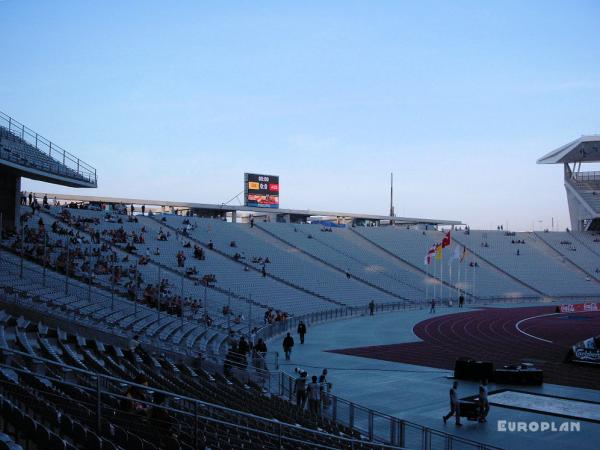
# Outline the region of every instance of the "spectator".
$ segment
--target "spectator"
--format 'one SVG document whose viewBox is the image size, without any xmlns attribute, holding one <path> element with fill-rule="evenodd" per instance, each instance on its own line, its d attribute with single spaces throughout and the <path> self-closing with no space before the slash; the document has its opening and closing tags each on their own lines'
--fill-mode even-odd
<svg viewBox="0 0 600 450">
<path fill-rule="evenodd" d="M 289 332 L 288 332 L 286 336 L 283 341 L 283 349 L 285 354 L 285 358 L 286 360 L 290 360 L 292 349 L 294 345 L 294 341 L 293 338 Z"/>
<path fill-rule="evenodd" d="M 298 323 L 297 331 L 299 335 L 300 339 L 300 343 L 303 345 L 304 343 L 305 335 L 307 331 L 307 328 L 303 321 L 300 321 L 299 325 Z"/>
<path fill-rule="evenodd" d="M 321 394 L 322 408 L 327 409 L 329 405 L 329 393 L 331 389 L 332 385 L 327 380 L 328 369 L 324 368 L 319 378 L 319 382 L 321 390 Z"/>
<path fill-rule="evenodd" d="M 267 346 L 263 339 L 261 338 L 259 338 L 259 339 L 255 346 L 254 347 L 254 351 L 262 355 L 263 357 L 267 352 Z"/>
<path fill-rule="evenodd" d="M 249 353 L 250 349 L 248 342 L 245 340 L 244 336 L 241 336 L 238 345 L 238 352 L 245 358 L 248 353 Z"/>
<path fill-rule="evenodd" d="M 463 294 L 461 292 L 461 295 L 459 297 L 459 308 L 462 308 L 464 306 L 465 298 Z"/>
<path fill-rule="evenodd" d="M 132 336 L 134 337 L 129 341 L 128 345 L 129 349 L 131 352 L 135 352 L 137 348 L 138 348 L 140 344 L 139 339 L 139 335 L 135 334 L 137 335 Z"/>
<path fill-rule="evenodd" d="M 436 312 L 436 303 L 435 299 L 431 299 L 430 308 L 430 309 L 429 313 L 431 314 Z"/>
<path fill-rule="evenodd" d="M 374 315 L 375 305 L 374 301 L 372 300 L 371 300 L 368 305 L 370 314 L 372 316 Z"/>
<path fill-rule="evenodd" d="M 295 385 L 296 397 L 296 404 L 299 408 L 304 409 L 306 404 L 307 396 L 307 371 L 301 371 L 300 376 L 296 381 Z"/>
<path fill-rule="evenodd" d="M 160 392 L 154 392 L 153 399 L 155 406 L 151 406 L 149 416 L 156 438 L 160 441 L 173 436 L 172 430 L 173 420 L 169 413 L 166 409 L 167 405 L 166 396 Z"/>
<path fill-rule="evenodd" d="M 317 376 L 312 376 L 312 382 L 308 385 L 307 390 L 309 406 L 309 411 L 314 415 L 320 415 L 320 386 L 317 380 Z"/>
<path fill-rule="evenodd" d="M 142 387 L 134 385 L 130 385 L 127 390 L 126 394 L 127 400 L 126 410 L 132 412 L 136 412 L 145 413 L 148 407 L 146 403 L 148 399 L 145 391 Z M 143 374 L 138 374 L 134 380 L 135 384 L 147 387 L 148 385 L 148 381 Z"/>
</svg>

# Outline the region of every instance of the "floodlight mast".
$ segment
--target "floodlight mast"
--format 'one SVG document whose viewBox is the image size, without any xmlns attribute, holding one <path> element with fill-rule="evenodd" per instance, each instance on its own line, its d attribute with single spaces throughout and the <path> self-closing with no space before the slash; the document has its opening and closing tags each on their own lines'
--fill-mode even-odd
<svg viewBox="0 0 600 450">
<path fill-rule="evenodd" d="M 389 215 L 392 217 L 396 214 L 394 214 L 393 195 L 393 173 L 391 173 L 390 186 L 390 211 Z"/>
</svg>

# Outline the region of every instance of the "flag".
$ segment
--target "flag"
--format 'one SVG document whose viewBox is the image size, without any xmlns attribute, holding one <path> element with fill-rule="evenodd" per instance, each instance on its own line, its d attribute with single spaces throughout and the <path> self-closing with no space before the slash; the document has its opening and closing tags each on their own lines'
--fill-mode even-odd
<svg viewBox="0 0 600 450">
<path fill-rule="evenodd" d="M 451 231 L 449 230 L 445 235 L 443 239 L 441 244 L 442 246 L 442 248 L 444 248 L 451 245 Z"/>
<path fill-rule="evenodd" d="M 443 245 L 441 244 L 437 244 L 436 247 L 436 254 L 435 259 L 437 260 L 441 260 L 442 258 L 442 253 Z"/>
<path fill-rule="evenodd" d="M 459 261 L 461 264 L 467 255 L 467 250 L 465 246 L 463 246 L 461 255 Z"/>
<path fill-rule="evenodd" d="M 431 260 L 436 250 L 436 245 L 434 244 L 428 251 L 424 259 L 424 263 L 425 265 L 429 265 L 431 264 Z"/>
</svg>

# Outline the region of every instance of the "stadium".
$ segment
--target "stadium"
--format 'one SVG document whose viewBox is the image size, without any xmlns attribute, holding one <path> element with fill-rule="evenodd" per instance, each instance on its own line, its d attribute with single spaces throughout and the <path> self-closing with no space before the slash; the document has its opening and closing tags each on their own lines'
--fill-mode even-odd
<svg viewBox="0 0 600 450">
<path fill-rule="evenodd" d="M 4 62 L 0 77 L 0 450 L 362 449 L 367 450 L 596 450 L 600 433 L 600 140 L 597 123 L 600 92 L 597 24 L 600 6 L 593 2 L 315 2 L 43 2 L 0 0 L 0 36 Z"/>
<path fill-rule="evenodd" d="M 538 162 L 563 164 L 572 229 L 562 232 L 514 232 L 502 229 L 474 230 L 456 220 L 419 218 L 277 208 L 280 186 L 277 175 L 244 174 L 244 205 L 236 206 L 139 199 L 24 192 L 20 189 L 22 177 L 83 189 L 96 188 L 99 178 L 94 168 L 3 112 L 0 130 L 0 164 L 3 182 L 1 267 L 2 306 L 0 334 L 3 438 L 7 447 L 128 449 L 187 448 L 517 448 L 511 438 L 489 428 L 482 432 L 476 384 L 489 379 L 490 418 L 501 413 L 507 422 L 539 421 L 560 430 L 566 423 L 598 429 L 598 334 L 600 319 L 600 234 L 596 233 L 600 213 L 594 197 L 600 186 L 596 172 L 581 171 L 581 163 L 598 161 L 598 137 L 582 137 L 541 158 Z M 461 380 L 463 413 L 465 426 L 457 431 L 440 421 L 446 409 L 444 392 L 449 379 Z M 308 407 L 298 390 L 308 373 L 320 374 L 329 369 L 319 382 L 319 400 Z M 574 442 L 571 434 L 546 431 L 547 447 L 564 448 Z M 290 358 L 280 344 L 287 332 L 297 338 Z M 306 345 L 297 341 L 300 322 L 309 328 Z M 517 440 L 538 442 L 539 434 L 532 433 Z M 268 194 L 268 205 L 255 200 Z"/>
</svg>

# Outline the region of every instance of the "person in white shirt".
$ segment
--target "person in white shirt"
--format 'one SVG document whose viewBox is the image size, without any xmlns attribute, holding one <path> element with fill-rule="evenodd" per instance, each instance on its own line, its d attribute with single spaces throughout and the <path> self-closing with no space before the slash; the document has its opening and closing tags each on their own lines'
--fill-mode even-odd
<svg viewBox="0 0 600 450">
<path fill-rule="evenodd" d="M 320 391 L 321 387 L 317 380 L 317 376 L 312 376 L 312 382 L 308 385 L 307 389 L 309 406 L 309 410 L 311 414 L 318 415 L 320 414 Z"/>
</svg>

